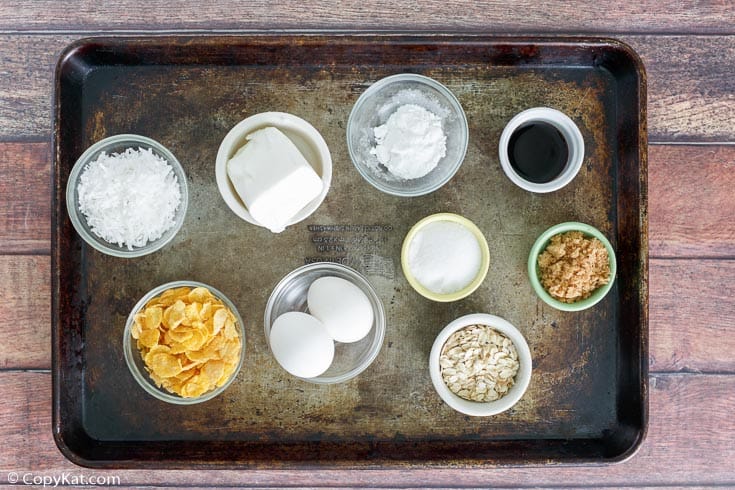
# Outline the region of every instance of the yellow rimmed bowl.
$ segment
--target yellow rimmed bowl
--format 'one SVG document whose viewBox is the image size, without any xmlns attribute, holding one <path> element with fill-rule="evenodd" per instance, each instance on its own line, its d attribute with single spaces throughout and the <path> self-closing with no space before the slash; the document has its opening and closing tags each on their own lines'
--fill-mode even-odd
<svg viewBox="0 0 735 490">
<path fill-rule="evenodd" d="M 401 254 L 401 265 L 405 277 L 414 290 L 428 299 L 439 302 L 452 302 L 465 298 L 474 292 L 483 282 L 489 269 L 489 249 L 487 241 L 482 232 L 473 222 L 462 216 L 452 213 L 438 213 L 426 217 L 417 222 L 408 232 L 403 242 Z M 471 232 L 477 241 L 481 252 L 481 263 L 476 276 L 465 288 L 449 293 L 437 293 L 427 288 L 418 281 L 410 269 L 408 258 L 410 244 L 420 230 L 428 225 L 439 221 L 446 221 L 456 223 L 461 225 Z"/>
</svg>

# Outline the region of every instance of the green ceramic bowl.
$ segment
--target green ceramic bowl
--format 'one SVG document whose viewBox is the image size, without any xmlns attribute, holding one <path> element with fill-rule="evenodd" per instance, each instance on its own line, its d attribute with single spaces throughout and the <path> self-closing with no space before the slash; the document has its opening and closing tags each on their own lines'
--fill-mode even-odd
<svg viewBox="0 0 735 490">
<path fill-rule="evenodd" d="M 606 237 L 597 229 L 589 225 L 578 222 L 565 222 L 553 226 L 540 235 L 531 249 L 528 260 L 528 275 L 533 288 L 539 297 L 547 304 L 559 310 L 566 311 L 580 311 L 591 307 L 599 302 L 612 289 L 617 270 L 616 257 L 612 246 Z M 541 284 L 539 276 L 538 256 L 545 250 L 551 239 L 555 235 L 570 231 L 580 231 L 587 237 L 594 237 L 600 240 L 607 249 L 610 260 L 610 270 L 611 278 L 609 282 L 595 290 L 588 298 L 572 303 L 565 303 L 557 300 L 551 296 Z"/>
</svg>

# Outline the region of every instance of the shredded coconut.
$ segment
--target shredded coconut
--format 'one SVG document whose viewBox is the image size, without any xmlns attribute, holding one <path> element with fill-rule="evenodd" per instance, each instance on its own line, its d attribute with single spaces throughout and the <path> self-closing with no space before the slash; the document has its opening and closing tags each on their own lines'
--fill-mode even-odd
<svg viewBox="0 0 735 490">
<path fill-rule="evenodd" d="M 438 163 L 446 154 L 446 136 L 442 128 L 442 121 L 439 116 L 416 104 L 406 104 L 399 107 L 388 119 L 384 125 L 373 128 L 376 144 L 370 151 L 389 172 L 398 177 L 405 179 L 413 179 L 423 177 L 436 167 Z"/>
<path fill-rule="evenodd" d="M 131 250 L 158 239 L 175 224 L 175 214 L 181 200 L 181 191 L 177 178 L 168 162 L 148 149 L 127 148 L 123 153 L 108 154 L 103 152 L 96 160 L 88 164 L 82 172 L 77 189 L 79 202 L 79 208 L 92 232 L 106 241 Z"/>
</svg>

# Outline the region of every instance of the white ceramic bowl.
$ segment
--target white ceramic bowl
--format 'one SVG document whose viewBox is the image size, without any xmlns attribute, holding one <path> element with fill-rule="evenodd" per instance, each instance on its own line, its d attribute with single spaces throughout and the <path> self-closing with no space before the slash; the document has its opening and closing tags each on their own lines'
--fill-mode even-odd
<svg viewBox="0 0 735 490">
<path fill-rule="evenodd" d="M 259 129 L 267 127 L 275 127 L 281 131 L 292 141 L 315 171 L 321 177 L 323 186 L 322 192 L 302 209 L 289 221 L 288 226 L 297 223 L 305 219 L 315 211 L 323 201 L 331 185 L 332 171 L 332 160 L 327 144 L 319 132 L 308 122 L 292 114 L 280 112 L 266 112 L 251 116 L 243 120 L 231 129 L 221 143 L 217 154 L 215 169 L 217 186 L 226 204 L 237 216 L 250 223 L 263 226 L 254 219 L 237 193 L 227 174 L 227 162 L 246 142 L 246 136 Z"/>
<path fill-rule="evenodd" d="M 510 180 L 520 187 L 528 191 L 538 193 L 547 193 L 561 189 L 573 180 L 581 168 L 585 156 L 584 140 L 578 127 L 567 115 L 555 109 L 544 107 L 537 107 L 522 111 L 510 120 L 501 134 L 499 145 L 499 156 L 502 168 Z M 512 135 L 519 127 L 532 122 L 545 122 L 555 127 L 563 136 L 567 144 L 569 152 L 567 162 L 561 173 L 550 182 L 542 183 L 530 182 L 519 175 L 512 167 L 508 155 L 508 146 Z"/>
<path fill-rule="evenodd" d="M 463 316 L 448 324 L 437 336 L 431 351 L 429 361 L 430 376 L 435 389 L 444 402 L 457 411 L 472 416 L 488 416 L 497 414 L 509 409 L 519 401 L 524 394 L 529 384 L 532 370 L 532 359 L 530 350 L 524 337 L 517 328 L 504 319 L 497 316 L 488 314 L 477 313 Z M 490 326 L 508 337 L 515 345 L 519 358 L 519 370 L 515 378 L 515 382 L 507 394 L 498 400 L 490 402 L 477 402 L 466 400 L 451 392 L 442 379 L 439 361 L 442 348 L 450 336 L 455 332 L 470 325 L 476 324 Z"/>
</svg>

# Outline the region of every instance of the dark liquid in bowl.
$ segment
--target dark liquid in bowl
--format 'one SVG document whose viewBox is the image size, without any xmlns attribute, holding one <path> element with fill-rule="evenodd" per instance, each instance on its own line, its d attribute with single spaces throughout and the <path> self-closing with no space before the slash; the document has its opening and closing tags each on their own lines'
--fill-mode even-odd
<svg viewBox="0 0 735 490">
<path fill-rule="evenodd" d="M 514 131 L 510 138 L 508 148 L 508 155 L 511 166 L 522 178 L 534 183 L 547 183 L 555 179 L 564 169 L 568 160 L 569 151 L 565 138 L 557 128 L 548 123 L 539 121 L 523 125 Z"/>
</svg>

